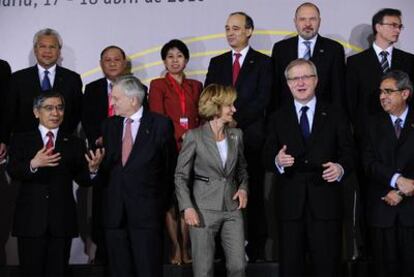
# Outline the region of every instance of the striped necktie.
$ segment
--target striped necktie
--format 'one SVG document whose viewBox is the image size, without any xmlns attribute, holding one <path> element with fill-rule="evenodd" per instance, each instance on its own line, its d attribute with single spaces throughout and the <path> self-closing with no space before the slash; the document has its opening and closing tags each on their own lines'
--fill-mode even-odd
<svg viewBox="0 0 414 277">
<path fill-rule="evenodd" d="M 381 67 L 384 74 L 389 70 L 389 63 L 387 58 L 389 54 L 387 51 L 384 51 L 380 52 L 380 54 L 381 58 L 382 56 L 381 63 Z"/>
</svg>

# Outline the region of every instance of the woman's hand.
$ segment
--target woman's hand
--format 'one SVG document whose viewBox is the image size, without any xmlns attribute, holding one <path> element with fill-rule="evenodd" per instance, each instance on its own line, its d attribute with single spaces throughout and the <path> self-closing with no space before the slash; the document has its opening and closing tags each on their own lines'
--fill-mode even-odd
<svg viewBox="0 0 414 277">
<path fill-rule="evenodd" d="M 199 222 L 199 217 L 195 209 L 193 208 L 188 208 L 184 210 L 184 217 L 186 224 L 188 224 L 190 226 L 199 226 L 200 220 Z"/>
<path fill-rule="evenodd" d="M 248 196 L 246 191 L 244 189 L 240 189 L 234 194 L 233 199 L 233 200 L 237 200 L 238 198 L 239 204 L 238 209 L 246 208 L 248 200 Z"/>
</svg>

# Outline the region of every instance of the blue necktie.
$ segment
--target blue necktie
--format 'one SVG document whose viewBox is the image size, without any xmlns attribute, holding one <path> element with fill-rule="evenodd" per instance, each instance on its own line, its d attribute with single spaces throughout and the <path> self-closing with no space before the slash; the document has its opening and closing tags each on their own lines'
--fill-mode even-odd
<svg viewBox="0 0 414 277">
<path fill-rule="evenodd" d="M 311 46 L 311 41 L 303 41 L 303 43 L 304 43 L 306 47 L 306 51 L 303 57 L 304 59 L 309 60 L 311 57 L 311 51 L 310 44 Z"/>
<path fill-rule="evenodd" d="M 301 109 L 300 125 L 302 132 L 302 134 L 305 140 L 307 140 L 310 135 L 310 131 L 308 118 L 306 113 L 309 108 L 310 107 L 304 106 Z"/>
<path fill-rule="evenodd" d="M 397 118 L 394 123 L 394 126 L 396 137 L 399 138 L 401 133 L 402 127 L 401 128 L 402 119 L 398 118 Z"/>
<path fill-rule="evenodd" d="M 41 84 L 42 91 L 50 90 L 51 89 L 51 85 L 49 77 L 48 78 L 49 71 L 45 70 L 44 73 L 44 77 L 42 81 L 42 86 Z"/>
</svg>

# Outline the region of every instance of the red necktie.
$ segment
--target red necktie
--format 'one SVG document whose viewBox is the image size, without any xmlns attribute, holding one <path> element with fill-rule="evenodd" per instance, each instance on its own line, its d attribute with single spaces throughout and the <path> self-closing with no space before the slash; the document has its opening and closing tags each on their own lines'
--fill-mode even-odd
<svg viewBox="0 0 414 277">
<path fill-rule="evenodd" d="M 53 132 L 49 131 L 46 135 L 48 138 L 48 140 L 46 144 L 46 150 L 50 150 L 49 149 L 54 147 L 54 143 L 53 140 L 54 136 Z"/>
<path fill-rule="evenodd" d="M 232 71 L 233 75 L 232 74 L 233 80 L 233 86 L 235 86 L 240 70 L 241 67 L 240 66 L 239 60 L 242 55 L 240 53 L 236 53 L 234 54 L 235 58 L 235 62 L 234 60 Z"/>
<path fill-rule="evenodd" d="M 124 137 L 122 141 L 122 165 L 125 165 L 131 152 L 133 144 L 133 139 L 131 129 L 131 123 L 134 121 L 132 120 L 133 119 L 127 118 L 125 122 L 125 130 Z"/>
<path fill-rule="evenodd" d="M 110 117 L 114 115 L 114 109 L 112 104 L 111 106 L 111 95 L 113 86 L 112 83 L 109 83 L 108 88 L 108 117 Z"/>
</svg>

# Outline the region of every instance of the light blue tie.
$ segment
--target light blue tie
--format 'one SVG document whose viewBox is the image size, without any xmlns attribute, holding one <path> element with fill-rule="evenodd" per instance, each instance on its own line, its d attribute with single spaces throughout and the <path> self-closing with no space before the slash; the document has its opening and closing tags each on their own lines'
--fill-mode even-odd
<svg viewBox="0 0 414 277">
<path fill-rule="evenodd" d="M 302 42 L 304 43 L 306 47 L 306 51 L 303 57 L 304 59 L 309 60 L 311 57 L 311 50 L 310 45 L 311 47 L 311 41 L 306 41 L 308 40 Z"/>
</svg>

